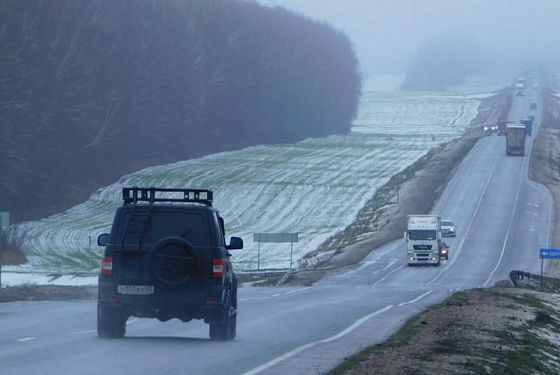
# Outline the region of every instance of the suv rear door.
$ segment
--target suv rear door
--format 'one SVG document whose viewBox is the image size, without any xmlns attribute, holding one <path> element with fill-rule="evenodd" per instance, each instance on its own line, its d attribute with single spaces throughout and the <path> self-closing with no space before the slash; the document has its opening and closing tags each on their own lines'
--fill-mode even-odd
<svg viewBox="0 0 560 375">
<path fill-rule="evenodd" d="M 196 207 L 191 208 L 168 206 L 133 206 L 123 208 L 114 240 L 113 273 L 115 292 L 123 291 L 123 286 L 147 286 L 139 289 L 130 288 L 124 292 L 134 294 L 136 290 L 149 292 L 152 285 L 155 296 L 175 295 L 180 291 L 185 298 L 194 297 L 201 298 L 209 293 L 213 252 L 215 252 L 214 235 L 209 218 L 209 211 Z"/>
</svg>

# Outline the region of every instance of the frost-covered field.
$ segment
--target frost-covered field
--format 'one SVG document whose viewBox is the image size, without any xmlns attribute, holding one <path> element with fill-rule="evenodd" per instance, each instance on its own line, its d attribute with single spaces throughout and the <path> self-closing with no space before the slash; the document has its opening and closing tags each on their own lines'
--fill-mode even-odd
<svg viewBox="0 0 560 375">
<path fill-rule="evenodd" d="M 392 176 L 411 164 L 435 146 L 459 136 L 475 116 L 483 94 L 507 84 L 493 83 L 480 79 L 478 84 L 470 82 L 472 88 L 443 93 L 407 93 L 396 91 L 376 91 L 370 87 L 363 95 L 358 116 L 349 135 L 305 140 L 295 144 L 252 147 L 237 151 L 216 154 L 196 159 L 145 169 L 123 177 L 117 182 L 92 194 L 89 200 L 66 211 L 38 221 L 23 223 L 12 228 L 12 235 L 21 240 L 24 248 L 30 255 L 33 269 L 91 270 L 97 268 L 102 251 L 96 244 L 96 235 L 109 230 L 114 211 L 120 204 L 120 194 L 122 186 L 146 186 L 207 188 L 215 191 L 214 204 L 220 211 L 226 222 L 227 234 L 244 237 L 245 249 L 236 252 L 232 258 L 238 269 L 257 269 L 257 245 L 252 240 L 254 232 L 299 232 L 299 242 L 293 245 L 293 264 L 306 253 L 315 249 L 321 242 L 353 221 L 358 211 L 374 192 Z M 264 244 L 260 245 L 260 268 L 288 267 L 290 258 L 290 244 Z"/>
</svg>

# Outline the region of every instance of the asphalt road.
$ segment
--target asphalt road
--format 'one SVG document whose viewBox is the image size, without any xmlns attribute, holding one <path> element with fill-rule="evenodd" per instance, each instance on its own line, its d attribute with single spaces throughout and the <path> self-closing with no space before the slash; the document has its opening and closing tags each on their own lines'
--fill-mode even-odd
<svg viewBox="0 0 560 375">
<path fill-rule="evenodd" d="M 552 198 L 547 190 L 527 179 L 528 157 L 505 156 L 505 137 L 493 135 L 481 140 L 464 160 L 433 211 L 454 221 L 457 227 L 458 237 L 445 240 L 451 247 L 449 261 L 443 261 L 440 267 L 406 267 L 404 241 L 395 241 L 375 251 L 355 268 L 324 279 L 312 287 L 268 288 L 241 287 L 239 294 L 238 338 L 232 342 L 211 342 L 208 338 L 208 327 L 200 322 L 182 323 L 176 320 L 165 323 L 144 319 L 129 319 L 126 338 L 117 340 L 101 339 L 95 335 L 96 315 L 95 302 L 29 302 L 0 304 L 0 374 L 312 374 L 328 371 L 346 357 L 365 347 L 382 341 L 397 330 L 408 318 L 458 290 L 492 285 L 498 280 L 506 279 L 511 269 L 540 272 L 539 247 L 548 247 L 552 215 Z M 515 97 L 510 118 L 516 122 L 529 114 L 529 101 L 536 101 L 538 105 L 536 129 L 540 121 L 541 101 L 529 81 L 525 97 Z"/>
</svg>

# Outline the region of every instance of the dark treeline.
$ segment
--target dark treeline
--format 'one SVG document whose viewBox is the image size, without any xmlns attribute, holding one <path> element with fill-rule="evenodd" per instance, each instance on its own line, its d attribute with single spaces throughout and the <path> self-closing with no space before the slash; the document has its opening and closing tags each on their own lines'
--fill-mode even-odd
<svg viewBox="0 0 560 375">
<path fill-rule="evenodd" d="M 409 65 L 405 79 L 401 86 L 402 90 L 435 91 L 443 91 L 449 86 L 463 84 L 466 76 L 483 71 L 488 61 L 488 55 L 483 46 L 477 41 L 461 35 L 445 35 L 433 39 L 423 46 Z"/>
<path fill-rule="evenodd" d="M 145 0 L 3 0 L 0 4 L 0 210 L 10 210 L 15 221 L 40 217 L 59 211 L 87 198 L 92 191 L 140 168 L 258 144 L 292 142 L 308 137 L 347 132 L 356 111 L 361 85 L 355 54 L 347 37 L 327 25 L 314 22 L 279 8 L 267 8 L 251 2 L 228 0 L 195 0 L 173 1 Z"/>
</svg>

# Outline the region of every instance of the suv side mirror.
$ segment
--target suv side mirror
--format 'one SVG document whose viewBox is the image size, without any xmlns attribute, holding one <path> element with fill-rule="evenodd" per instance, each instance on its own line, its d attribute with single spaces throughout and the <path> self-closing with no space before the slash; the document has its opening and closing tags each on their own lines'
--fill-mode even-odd
<svg viewBox="0 0 560 375">
<path fill-rule="evenodd" d="M 229 250 L 239 249 L 243 249 L 243 240 L 239 237 L 233 237 L 233 235 L 230 239 L 230 244 L 225 247 Z"/>
<path fill-rule="evenodd" d="M 97 242 L 98 246 L 107 246 L 109 243 L 110 238 L 110 234 L 106 233 L 105 233 L 98 235 Z"/>
</svg>

